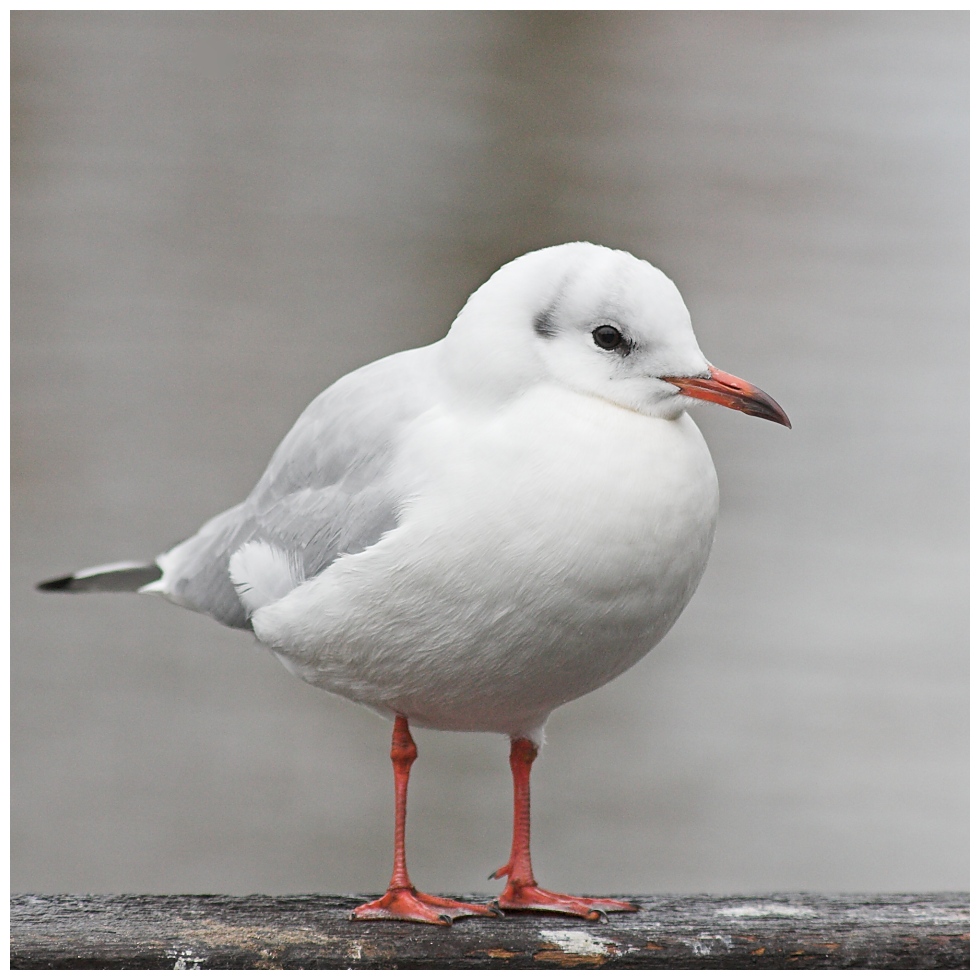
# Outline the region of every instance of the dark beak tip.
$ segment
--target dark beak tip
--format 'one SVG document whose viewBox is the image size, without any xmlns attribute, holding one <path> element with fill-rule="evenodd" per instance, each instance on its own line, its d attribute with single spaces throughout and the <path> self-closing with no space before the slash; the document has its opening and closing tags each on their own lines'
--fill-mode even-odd
<svg viewBox="0 0 980 980">
<path fill-rule="evenodd" d="M 770 420 L 791 430 L 793 427 L 789 418 L 783 410 L 779 409 L 778 413 L 764 414 L 759 412 L 758 417 Z"/>
</svg>

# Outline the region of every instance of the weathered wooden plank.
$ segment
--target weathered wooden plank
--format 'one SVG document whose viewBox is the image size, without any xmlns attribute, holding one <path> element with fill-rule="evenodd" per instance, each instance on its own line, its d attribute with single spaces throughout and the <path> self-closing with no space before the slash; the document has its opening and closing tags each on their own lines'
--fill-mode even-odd
<svg viewBox="0 0 980 980">
<path fill-rule="evenodd" d="M 711 897 L 707 896 L 629 897 L 641 906 L 641 913 L 610 916 L 608 922 L 594 923 L 554 916 L 510 915 L 505 919 L 467 919 L 448 927 L 348 921 L 349 912 L 364 896 L 229 897 L 225 896 L 14 896 L 11 906 L 11 968 L 172 969 L 274 968 L 291 969 L 419 968 L 969 968 L 969 896 L 958 894 L 863 896 L 770 895 L 758 897 Z"/>
</svg>

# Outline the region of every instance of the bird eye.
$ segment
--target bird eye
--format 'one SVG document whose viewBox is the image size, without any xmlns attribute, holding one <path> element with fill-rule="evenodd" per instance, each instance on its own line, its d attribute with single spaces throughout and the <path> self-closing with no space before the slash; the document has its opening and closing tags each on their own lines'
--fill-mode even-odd
<svg viewBox="0 0 980 980">
<path fill-rule="evenodd" d="M 604 350 L 613 350 L 620 346 L 624 341 L 623 336 L 619 330 L 612 326 L 608 325 L 601 325 L 592 332 L 593 340 L 598 347 Z"/>
</svg>

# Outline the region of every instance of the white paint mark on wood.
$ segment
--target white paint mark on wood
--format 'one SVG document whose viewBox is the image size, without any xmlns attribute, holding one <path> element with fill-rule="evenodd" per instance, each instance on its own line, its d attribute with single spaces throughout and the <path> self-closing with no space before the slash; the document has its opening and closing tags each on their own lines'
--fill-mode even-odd
<svg viewBox="0 0 980 980">
<path fill-rule="evenodd" d="M 748 904 L 723 908 L 715 911 L 713 915 L 740 918 L 807 918 L 816 916 L 816 912 L 811 909 L 788 904 L 774 903 L 763 903 L 759 904 Z"/>
<path fill-rule="evenodd" d="M 726 935 L 718 935 L 701 933 L 698 937 L 688 938 L 681 937 L 680 941 L 689 947 L 695 956 L 705 956 L 729 951 L 733 944 L 731 937 Z"/>
<path fill-rule="evenodd" d="M 540 936 L 543 941 L 557 946 L 563 953 L 586 956 L 603 955 L 610 955 L 616 951 L 617 944 L 611 940 L 601 938 L 583 930 L 549 930 L 545 929 L 540 931 Z"/>
<path fill-rule="evenodd" d="M 176 957 L 173 970 L 201 970 L 201 964 L 205 962 L 206 957 L 199 957 L 194 955 L 192 950 L 188 950 L 180 951 L 171 949 L 170 954 Z"/>
</svg>

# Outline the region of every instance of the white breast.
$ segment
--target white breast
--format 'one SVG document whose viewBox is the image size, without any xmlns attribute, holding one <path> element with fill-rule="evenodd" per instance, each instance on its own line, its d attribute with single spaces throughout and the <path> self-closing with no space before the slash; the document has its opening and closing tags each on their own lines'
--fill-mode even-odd
<svg viewBox="0 0 980 980">
<path fill-rule="evenodd" d="M 540 385 L 502 410 L 481 418 L 434 411 L 422 419 L 403 449 L 404 481 L 417 489 L 397 528 L 364 553 L 346 557 L 253 617 L 256 635 L 307 681 L 377 709 L 405 714 L 415 724 L 437 728 L 527 734 L 539 728 L 553 708 L 597 688 L 635 663 L 665 635 L 692 595 L 703 573 L 712 541 L 718 502 L 717 482 L 710 456 L 698 429 L 687 415 L 671 421 L 642 416 L 603 401 Z"/>
</svg>

